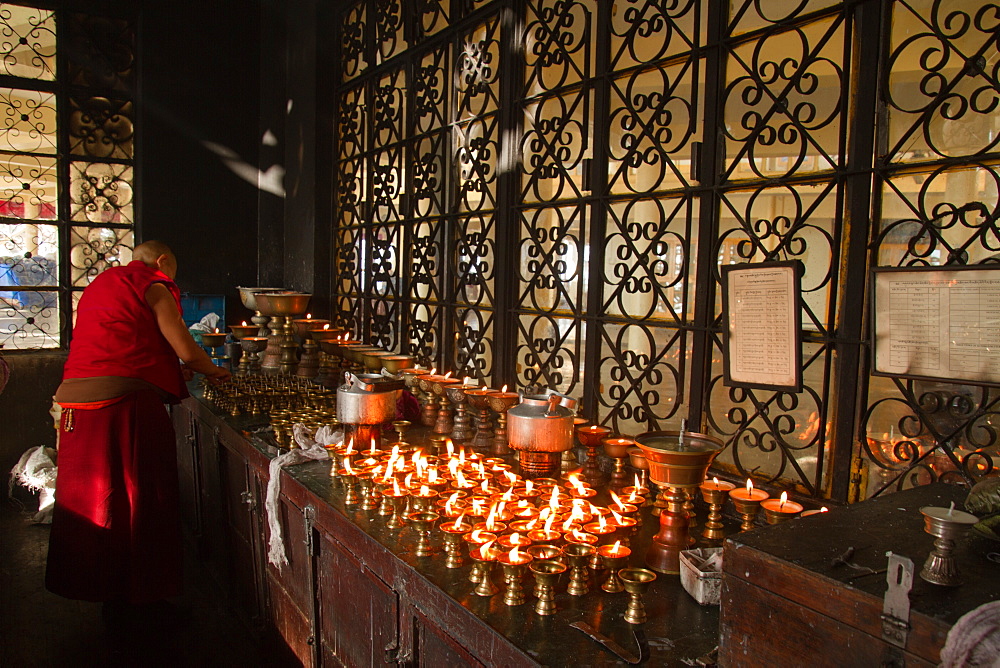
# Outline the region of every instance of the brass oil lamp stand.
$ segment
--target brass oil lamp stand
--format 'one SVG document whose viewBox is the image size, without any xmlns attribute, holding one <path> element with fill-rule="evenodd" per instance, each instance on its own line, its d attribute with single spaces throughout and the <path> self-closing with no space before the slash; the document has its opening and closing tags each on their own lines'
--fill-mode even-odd
<svg viewBox="0 0 1000 668">
<path fill-rule="evenodd" d="M 507 411 L 519 402 L 520 398 L 517 393 L 509 392 L 494 392 L 487 395 L 487 403 L 492 410 L 497 413 L 497 422 L 492 443 L 492 454 L 500 457 L 511 453 L 508 440 L 507 423 Z"/>
<path fill-rule="evenodd" d="M 689 518 L 684 506 L 687 499 L 685 489 L 696 488 L 704 481 L 708 467 L 725 445 L 717 439 L 707 435 L 684 431 L 674 432 L 656 431 L 641 434 L 634 439 L 645 455 L 650 467 L 650 479 L 659 486 L 666 488 L 667 504 L 660 514 L 660 530 L 652 539 L 645 559 L 647 566 L 661 573 L 676 574 L 680 572 L 679 554 L 681 550 L 688 548 L 692 541 L 689 535 Z"/>
<path fill-rule="evenodd" d="M 475 412 L 475 432 L 470 445 L 473 449 L 483 452 L 487 451 L 492 444 L 495 434 L 494 427 L 492 423 L 490 409 L 488 403 L 488 394 L 494 391 L 489 388 L 474 388 L 465 390 L 471 407 Z"/>
</svg>

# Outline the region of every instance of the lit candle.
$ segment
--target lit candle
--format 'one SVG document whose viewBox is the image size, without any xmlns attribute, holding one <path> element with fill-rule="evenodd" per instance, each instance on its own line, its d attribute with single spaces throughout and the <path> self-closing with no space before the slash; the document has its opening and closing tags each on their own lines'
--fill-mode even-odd
<svg viewBox="0 0 1000 668">
<path fill-rule="evenodd" d="M 598 537 L 594 534 L 583 532 L 575 529 L 565 535 L 565 540 L 569 543 L 575 543 L 595 545 L 598 541 Z"/>
<path fill-rule="evenodd" d="M 768 493 L 764 490 L 754 489 L 752 481 L 747 478 L 746 489 L 733 489 L 730 493 L 730 497 L 737 498 L 746 501 L 754 501 L 761 502 L 770 498 Z"/>
<path fill-rule="evenodd" d="M 532 561 L 531 555 L 524 551 L 520 550 L 515 544 L 509 552 L 500 552 L 497 556 L 497 561 L 509 565 L 522 565 L 527 564 Z"/>
<path fill-rule="evenodd" d="M 515 532 L 508 535 L 503 535 L 499 536 L 497 544 L 505 549 L 509 549 L 513 547 L 525 548 L 531 545 L 533 541 L 528 535 Z"/>
<path fill-rule="evenodd" d="M 628 557 L 631 553 L 631 549 L 620 544 L 620 540 L 612 545 L 610 544 L 598 547 L 598 555 L 610 557 Z"/>
<path fill-rule="evenodd" d="M 790 515 L 796 515 L 803 510 L 803 506 L 793 501 L 788 500 L 787 492 L 782 492 L 781 499 L 770 499 L 764 500 L 761 504 L 762 508 L 768 511 Z"/>
<path fill-rule="evenodd" d="M 704 489 L 715 491 L 730 491 L 735 489 L 735 485 L 726 481 L 719 481 L 717 477 L 713 477 L 712 482 L 705 481 L 699 486 Z"/>
</svg>

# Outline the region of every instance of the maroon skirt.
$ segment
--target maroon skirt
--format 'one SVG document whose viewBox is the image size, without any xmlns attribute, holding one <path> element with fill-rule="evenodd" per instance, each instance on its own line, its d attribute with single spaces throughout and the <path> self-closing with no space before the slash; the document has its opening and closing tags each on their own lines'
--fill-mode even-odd
<svg viewBox="0 0 1000 668">
<path fill-rule="evenodd" d="M 182 550 L 178 504 L 179 500 L 175 437 L 171 420 L 159 396 L 153 391 L 131 392 L 113 403 L 97 409 L 64 409 L 57 461 L 58 473 L 45 583 L 50 591 L 68 598 L 92 601 L 115 601 L 143 603 L 178 595 L 182 588 Z"/>
</svg>

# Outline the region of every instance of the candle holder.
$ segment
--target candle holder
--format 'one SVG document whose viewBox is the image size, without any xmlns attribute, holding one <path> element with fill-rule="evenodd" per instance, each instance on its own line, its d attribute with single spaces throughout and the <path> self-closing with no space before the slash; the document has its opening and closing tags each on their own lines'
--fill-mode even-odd
<svg viewBox="0 0 1000 668">
<path fill-rule="evenodd" d="M 266 348 L 268 341 L 266 337 L 260 337 L 252 336 L 240 338 L 240 344 L 241 348 L 245 354 L 241 358 L 238 373 L 240 375 L 251 375 L 261 373 L 262 369 L 260 355 Z"/>
<path fill-rule="evenodd" d="M 764 490 L 753 489 L 752 486 L 748 490 L 739 489 L 735 489 L 730 492 L 729 496 L 733 503 L 736 510 L 741 516 L 742 522 L 741 527 L 741 531 L 748 531 L 755 527 L 756 517 L 759 511 L 761 503 L 770 497 Z"/>
<path fill-rule="evenodd" d="M 284 369 L 282 373 L 289 374 L 297 359 L 290 363 L 290 353 L 283 351 L 286 346 L 292 346 L 292 354 L 297 348 L 293 336 L 292 317 L 305 313 L 312 294 L 285 292 L 281 293 L 264 292 L 253 295 L 262 314 L 271 316 L 269 342 L 262 365 L 265 371 L 275 372 Z"/>
<path fill-rule="evenodd" d="M 228 360 L 228 358 L 217 353 L 217 349 L 224 346 L 228 334 L 218 332 L 212 333 L 204 332 L 200 334 L 201 344 L 210 350 L 210 357 L 213 365 L 222 366 L 224 360 Z"/>
<path fill-rule="evenodd" d="M 371 512 L 377 510 L 379 506 L 378 501 L 379 501 L 374 480 L 370 472 L 366 472 L 357 476 L 357 482 L 361 492 L 361 509 L 366 512 Z"/>
<path fill-rule="evenodd" d="M 253 336 L 267 337 L 269 333 L 265 325 L 268 323 L 269 317 L 263 314 L 257 304 L 256 295 L 262 293 L 276 293 L 287 292 L 284 288 L 270 287 L 238 287 L 241 301 L 247 309 L 254 312 L 254 315 L 251 319 L 258 331 L 251 334 Z"/>
<path fill-rule="evenodd" d="M 523 577 L 533 559 L 525 551 L 515 552 L 513 549 L 510 553 L 501 551 L 497 555 L 497 561 L 501 564 L 503 571 L 505 586 L 503 601 L 507 606 L 517 606 L 523 604 L 526 599 L 522 583 Z"/>
<path fill-rule="evenodd" d="M 295 335 L 302 344 L 302 354 L 298 361 L 295 375 L 302 378 L 314 379 L 318 372 L 319 362 L 319 348 L 311 333 L 312 329 L 322 330 L 324 325 L 329 327 L 331 321 L 323 319 L 313 319 L 308 317 L 293 320 L 293 330 Z"/>
<path fill-rule="evenodd" d="M 768 499 L 760 503 L 764 510 L 766 522 L 770 525 L 780 524 L 788 521 L 798 516 L 803 507 L 799 504 L 791 501 L 787 501 L 787 494 L 784 492 L 781 499 Z"/>
<path fill-rule="evenodd" d="M 926 560 L 919 576 L 929 583 L 945 586 L 957 586 L 962 583 L 953 554 L 956 540 L 961 537 L 970 526 L 978 521 L 977 517 L 966 512 L 954 510 L 953 504 L 950 509 L 923 506 L 920 510 L 924 518 L 924 531 L 935 537 L 934 548 Z"/>
<path fill-rule="evenodd" d="M 402 528 L 406 525 L 405 517 L 409 494 L 404 489 L 397 493 L 395 490 L 384 490 L 383 495 L 389 498 L 392 509 L 392 514 L 386 524 L 387 528 L 394 530 Z"/>
<path fill-rule="evenodd" d="M 410 493 L 412 508 L 412 512 L 429 511 L 433 510 L 435 502 L 439 495 L 437 491 L 433 489 L 421 490 Z"/>
<path fill-rule="evenodd" d="M 445 387 L 444 391 L 447 398 L 454 407 L 451 436 L 453 441 L 463 443 L 472 439 L 474 435 L 470 418 L 467 411 L 467 406 L 469 399 L 467 394 L 468 386 L 459 384 Z"/>
<path fill-rule="evenodd" d="M 462 553 L 462 536 L 472 530 L 472 525 L 468 523 L 462 522 L 457 525 L 454 520 L 447 520 L 442 522 L 439 526 L 444 535 L 443 543 L 446 556 L 446 567 L 452 569 L 461 567 L 464 563 L 464 559 Z"/>
<path fill-rule="evenodd" d="M 348 506 L 356 505 L 358 500 L 354 490 L 357 480 L 358 474 L 355 470 L 340 469 L 338 474 L 345 489 L 345 496 L 344 503 Z"/>
<path fill-rule="evenodd" d="M 607 438 L 603 439 L 603 444 L 605 453 L 614 460 L 614 468 L 609 485 L 613 488 L 619 489 L 627 484 L 628 478 L 628 474 L 624 466 L 624 461 L 628 456 L 628 449 L 635 446 L 633 439 L 620 438 Z"/>
<path fill-rule="evenodd" d="M 555 614 L 556 609 L 554 590 L 560 576 L 567 570 L 567 566 L 559 561 L 542 559 L 542 560 L 533 559 L 529 567 L 534 576 L 536 584 L 534 590 L 537 600 L 533 610 L 538 614 L 544 616 Z"/>
<path fill-rule="evenodd" d="M 705 528 L 702 533 L 703 537 L 709 540 L 720 540 L 725 537 L 722 519 L 722 509 L 728 494 L 736 487 L 732 483 L 715 481 L 711 482 L 705 482 L 699 487 L 704 501 L 709 505 L 709 513 Z"/>
<path fill-rule="evenodd" d="M 484 575 L 483 559 L 476 559 L 475 555 L 485 543 L 492 545 L 496 539 L 496 535 L 490 532 L 473 530 L 462 535 L 462 539 L 468 546 L 469 554 L 475 563 L 468 576 L 469 581 L 478 584 L 482 579 Z"/>
<path fill-rule="evenodd" d="M 618 576 L 618 571 L 625 567 L 631 555 L 631 550 L 619 544 L 617 553 L 614 551 L 615 545 L 603 545 L 598 548 L 598 553 L 605 567 L 609 572 L 608 577 L 601 587 L 602 590 L 609 593 L 618 593 L 624 590 L 622 582 Z"/>
<path fill-rule="evenodd" d="M 642 568 L 626 568 L 619 571 L 618 576 L 629 595 L 629 602 L 624 617 L 625 621 L 631 624 L 643 624 L 647 619 L 642 597 L 657 576 L 655 572 Z"/>
<path fill-rule="evenodd" d="M 688 532 L 689 521 L 684 506 L 686 500 L 685 489 L 699 486 L 704 480 L 708 467 L 725 445 L 717 439 L 703 434 L 682 431 L 678 432 L 647 432 L 636 437 L 637 445 L 642 449 L 650 468 L 650 479 L 659 486 L 667 488 L 667 506 L 660 514 L 660 529 L 651 542 L 645 561 L 646 565 L 659 572 L 676 574 L 680 572 L 679 554 L 682 549 L 686 549 L 693 541 Z"/>
<path fill-rule="evenodd" d="M 391 492 L 394 488 L 392 484 L 387 484 L 381 483 L 380 503 L 378 509 L 378 515 L 385 517 L 391 517 L 393 513 L 392 496 L 386 494 L 387 491 Z"/>
<path fill-rule="evenodd" d="M 491 597 L 500 591 L 493 581 L 492 574 L 492 568 L 493 564 L 497 558 L 497 550 L 484 544 L 470 551 L 470 556 L 479 568 L 479 574 L 478 581 L 473 591 L 476 595 L 484 597 Z M 473 575 L 470 572 L 470 581 Z"/>
<path fill-rule="evenodd" d="M 511 454 L 512 450 L 509 446 L 507 430 L 507 411 L 519 402 L 520 398 L 517 393 L 505 392 L 495 392 L 487 395 L 487 403 L 492 410 L 497 413 L 497 423 L 492 444 L 491 454 L 501 456 Z"/>
<path fill-rule="evenodd" d="M 431 531 L 440 516 L 436 512 L 430 511 L 420 511 L 409 514 L 407 518 L 417 531 L 419 536 L 415 551 L 416 557 L 425 557 L 432 556 L 435 552 L 431 545 Z"/>
<path fill-rule="evenodd" d="M 436 423 L 438 415 L 438 407 L 437 398 L 431 389 L 430 383 L 437 378 L 442 378 L 443 376 L 434 375 L 429 372 L 423 375 L 417 375 L 415 379 L 415 386 L 421 390 L 422 396 L 423 403 L 420 416 L 420 421 L 422 425 L 433 428 Z"/>
<path fill-rule="evenodd" d="M 382 367 L 391 374 L 398 376 L 404 369 L 410 369 L 415 366 L 416 362 L 414 357 L 407 355 L 390 355 L 382 358 Z"/>
<path fill-rule="evenodd" d="M 583 476 L 588 482 L 596 484 L 604 480 L 598 464 L 598 449 L 602 444 L 603 439 L 609 435 L 611 430 L 607 427 L 596 425 L 576 428 L 577 438 L 587 451 L 587 460 L 584 467 Z"/>
<path fill-rule="evenodd" d="M 451 407 L 447 392 L 448 386 L 460 385 L 461 381 L 457 378 L 443 377 L 439 377 L 429 381 L 429 387 L 438 400 L 438 411 L 433 429 L 433 433 L 441 437 L 450 436 L 453 429 L 453 418 L 454 412 Z"/>
<path fill-rule="evenodd" d="M 561 562 L 565 567 L 565 561 L 562 549 L 558 545 L 552 544 L 539 544 L 535 543 L 525 550 L 533 559 L 533 564 L 547 560 Z M 532 593 L 535 598 L 541 598 L 541 592 L 536 579 L 536 585 Z"/>
<path fill-rule="evenodd" d="M 584 595 L 590 590 L 589 573 L 589 564 L 591 559 L 596 553 L 596 549 L 593 545 L 582 543 L 569 543 L 562 549 L 568 560 L 571 571 L 570 580 L 567 589 L 567 593 L 576 596 Z"/>
<path fill-rule="evenodd" d="M 465 392 L 468 397 L 469 405 L 478 412 L 475 418 L 475 434 L 470 444 L 475 450 L 482 451 L 488 450 L 492 444 L 495 434 L 488 403 L 488 394 L 494 391 L 488 388 L 465 388 Z"/>
<path fill-rule="evenodd" d="M 393 430 L 398 434 L 398 440 L 396 444 L 401 447 L 409 445 L 405 440 L 405 433 L 413 423 L 407 420 L 397 420 L 392 422 Z"/>
</svg>

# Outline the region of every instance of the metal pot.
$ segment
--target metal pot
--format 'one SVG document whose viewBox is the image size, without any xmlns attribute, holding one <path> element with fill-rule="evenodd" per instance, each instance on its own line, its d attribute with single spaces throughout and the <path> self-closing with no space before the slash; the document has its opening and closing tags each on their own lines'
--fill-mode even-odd
<svg viewBox="0 0 1000 668">
<path fill-rule="evenodd" d="M 521 402 L 507 411 L 507 424 L 509 444 L 512 449 L 525 452 L 538 452 L 559 453 L 573 448 L 575 399 L 559 394 L 553 393 L 549 395 L 529 395 L 522 397 Z"/>
<path fill-rule="evenodd" d="M 400 392 L 398 384 L 388 385 L 391 389 L 382 390 L 378 389 L 382 376 L 375 374 L 361 374 L 357 376 L 349 376 L 349 381 L 337 389 L 337 417 L 341 423 L 357 425 L 377 425 L 387 423 L 395 419 L 397 403 Z"/>
</svg>

